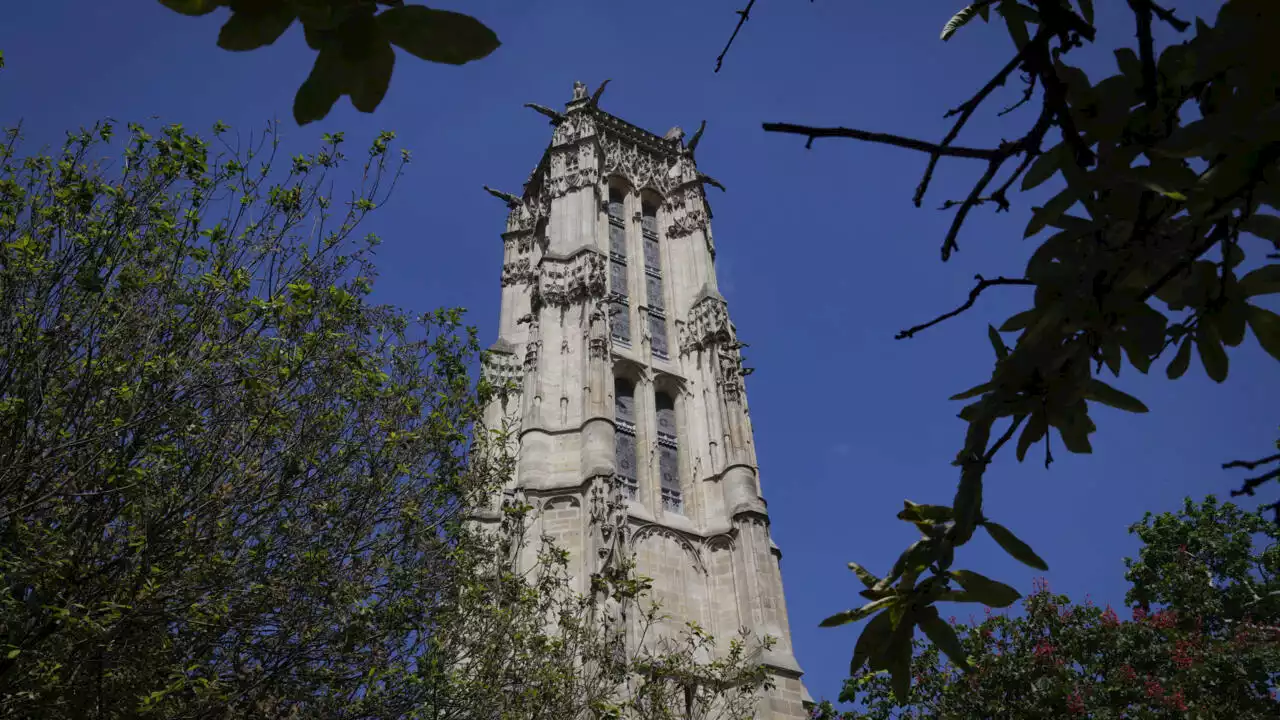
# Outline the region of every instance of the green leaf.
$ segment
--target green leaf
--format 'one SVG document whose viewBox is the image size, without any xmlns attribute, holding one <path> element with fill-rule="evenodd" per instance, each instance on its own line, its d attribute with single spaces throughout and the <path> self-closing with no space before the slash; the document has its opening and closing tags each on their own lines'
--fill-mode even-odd
<svg viewBox="0 0 1280 720">
<path fill-rule="evenodd" d="M 891 686 L 899 703 L 905 703 L 910 689 L 911 674 L 910 669 L 912 654 L 912 642 L 916 619 L 915 614 L 908 611 L 904 613 L 894 630 L 885 652 L 885 667 L 891 674 Z"/>
<path fill-rule="evenodd" d="M 327 115 L 338 98 L 345 94 L 346 70 L 340 51 L 332 44 L 320 50 L 311 72 L 296 94 L 293 109 L 295 120 L 300 126 L 323 118 Z"/>
<path fill-rule="evenodd" d="M 893 626 L 891 613 L 886 611 L 879 614 L 865 625 L 856 643 L 849 670 L 850 676 L 855 675 L 860 668 L 870 659 L 882 655 L 885 648 L 893 632 Z"/>
<path fill-rule="evenodd" d="M 1069 186 L 1052 198 L 1042 207 L 1033 208 L 1033 215 L 1024 233 L 1024 238 L 1034 236 L 1066 212 L 1079 199 L 1075 188 Z"/>
<path fill-rule="evenodd" d="M 825 619 L 818 625 L 821 627 L 834 627 L 858 621 L 871 615 L 880 610 L 885 609 L 899 601 L 896 596 L 881 599 L 868 603 L 860 608 L 847 610 L 836 614 Z"/>
<path fill-rule="evenodd" d="M 1021 190 L 1026 191 L 1038 186 L 1053 176 L 1058 170 L 1063 162 L 1069 159 L 1069 154 L 1065 143 L 1059 143 L 1036 158 L 1023 177 Z"/>
<path fill-rule="evenodd" d="M 1274 358 L 1280 361 L 1280 316 L 1269 310 L 1256 306 L 1250 305 L 1247 311 L 1248 323 L 1262 348 Z"/>
<path fill-rule="evenodd" d="M 1005 321 L 999 329 L 1002 332 L 1013 332 L 1027 327 L 1036 316 L 1038 311 L 1034 308 L 1021 312 L 1011 317 Z"/>
<path fill-rule="evenodd" d="M 950 400 L 961 400 L 979 396 L 989 391 L 992 387 L 992 383 L 984 383 L 950 397 Z"/>
<path fill-rule="evenodd" d="M 1048 571 L 1047 563 L 1032 550 L 1029 545 L 1019 539 L 1010 531 L 1000 524 L 984 520 L 981 524 L 996 543 L 1011 556 L 1026 565 L 1042 571 Z"/>
<path fill-rule="evenodd" d="M 1229 362 L 1217 330 L 1211 322 L 1201 322 L 1197 325 L 1196 342 L 1200 358 L 1207 375 L 1217 383 L 1224 382 L 1228 374 Z"/>
<path fill-rule="evenodd" d="M 11 660 L 19 656 L 22 652 L 20 648 L 15 648 L 6 653 L 6 659 Z"/>
<path fill-rule="evenodd" d="M 1280 293 L 1280 264 L 1271 264 L 1251 271 L 1239 280 L 1239 288 L 1244 297 L 1252 297 L 1269 294 Z"/>
<path fill-rule="evenodd" d="M 424 60 L 445 64 L 460 65 L 486 57 L 501 45 L 495 33 L 476 19 L 461 13 L 431 9 L 417 4 L 390 9 L 378 15 L 377 20 L 387 38 L 395 45 Z"/>
<path fill-rule="evenodd" d="M 1185 166 L 1171 164 L 1169 160 L 1159 165 L 1133 167 L 1128 171 L 1131 178 L 1139 185 L 1170 199 L 1183 203 L 1187 198 L 1183 190 L 1193 185 L 1196 181 L 1197 177 L 1194 172 Z"/>
<path fill-rule="evenodd" d="M 1022 596 L 1014 588 L 969 570 L 957 570 L 949 573 L 972 597 L 983 603 L 992 607 L 1001 608 L 1008 607 L 1018 600 Z"/>
<path fill-rule="evenodd" d="M 1188 335 L 1182 342 L 1176 354 L 1166 369 L 1166 374 L 1169 379 L 1176 379 L 1182 376 L 1188 370 L 1191 354 L 1192 338 Z"/>
<path fill-rule="evenodd" d="M 970 22 L 973 18 L 977 16 L 978 12 L 974 5 L 970 5 L 965 7 L 957 13 L 947 22 L 942 31 L 940 37 L 941 41 L 947 41 L 957 30 Z"/>
<path fill-rule="evenodd" d="M 1145 413 L 1149 411 L 1147 407 L 1140 400 L 1117 389 L 1096 378 L 1090 378 L 1085 387 L 1084 396 L 1088 399 L 1119 409 L 1135 413 Z"/>
<path fill-rule="evenodd" d="M 848 565 L 849 569 L 853 571 L 858 578 L 867 588 L 871 588 L 875 586 L 879 579 L 856 562 L 850 562 Z"/>
<path fill-rule="evenodd" d="M 904 500 L 904 509 L 897 514 L 898 519 L 913 522 L 946 522 L 952 520 L 952 508 L 938 505 L 918 504 Z"/>
<path fill-rule="evenodd" d="M 988 325 L 988 337 L 996 354 L 997 360 L 1002 360 L 1008 355 L 1009 351 L 1002 339 L 999 333 L 992 325 Z"/>
<path fill-rule="evenodd" d="M 159 0 L 162 5 L 178 13 L 190 16 L 200 16 L 205 15 L 222 6 L 227 4 L 227 0 Z"/>
<path fill-rule="evenodd" d="M 1031 445 L 1043 438 L 1047 432 L 1047 424 L 1044 412 L 1033 412 L 1030 417 L 1027 424 L 1023 429 L 1019 437 L 1016 454 L 1018 460 L 1022 461 Z"/>
<path fill-rule="evenodd" d="M 956 666 L 966 671 L 972 669 L 963 646 L 951 625 L 943 620 L 935 607 L 930 606 L 921 613 L 919 620 L 919 625 L 929 639 L 942 651 L 947 655 Z"/>
<path fill-rule="evenodd" d="M 248 51 L 271 45 L 290 27 L 296 16 L 291 3 L 277 2 L 247 5 L 244 9 L 236 9 L 220 30 L 217 44 L 220 48 L 231 51 Z"/>
</svg>

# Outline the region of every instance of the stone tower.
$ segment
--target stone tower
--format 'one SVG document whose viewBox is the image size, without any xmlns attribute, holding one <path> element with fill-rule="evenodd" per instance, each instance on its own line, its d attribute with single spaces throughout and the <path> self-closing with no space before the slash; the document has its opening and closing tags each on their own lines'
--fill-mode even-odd
<svg viewBox="0 0 1280 720">
<path fill-rule="evenodd" d="M 706 184 L 719 185 L 698 171 L 693 158 L 701 130 L 686 142 L 678 127 L 659 137 L 602 111 L 581 83 L 563 112 L 530 106 L 552 119 L 553 137 L 519 196 L 485 188 L 507 203 L 499 337 L 485 357 L 487 376 L 518 388 L 490 407 L 487 422 L 515 421 L 517 469 L 508 495 L 518 494 L 534 508 L 530 537 L 550 536 L 570 552 L 579 591 L 587 592 L 589 577 L 621 552 L 635 558 L 637 573 L 653 578 L 652 597 L 675 618 L 695 621 L 718 638 L 728 639 L 743 627 L 778 640 L 761 660 L 775 675 L 776 690 L 759 705 L 760 718 L 803 718 L 806 695 L 793 653 L 779 566 L 781 552 L 773 542 L 759 478 L 736 333 L 717 285 Z"/>
</svg>

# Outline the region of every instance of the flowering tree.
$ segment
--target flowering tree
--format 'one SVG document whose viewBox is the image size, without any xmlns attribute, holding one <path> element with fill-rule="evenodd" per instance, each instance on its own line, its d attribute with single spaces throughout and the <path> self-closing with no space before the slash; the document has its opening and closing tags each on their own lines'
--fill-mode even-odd
<svg viewBox="0 0 1280 720">
<path fill-rule="evenodd" d="M 1014 617 L 986 611 L 986 617 L 958 627 L 958 647 L 949 649 L 968 657 L 971 669 L 964 671 L 935 646 L 919 643 L 911 664 L 912 688 L 906 704 L 897 703 L 887 674 L 864 668 L 847 680 L 840 701 L 861 701 L 861 709 L 839 712 L 828 702 L 814 709 L 814 717 L 824 720 L 887 720 L 891 718 L 1073 718 L 1273 718 L 1280 715 L 1276 694 L 1280 660 L 1280 529 L 1260 516 L 1210 498 L 1198 505 L 1188 500 L 1181 513 L 1150 515 L 1130 529 L 1145 543 L 1137 559 L 1128 561 L 1128 608 L 1122 612 L 1054 594 L 1042 579 L 1024 602 L 1025 615 Z M 1258 535 L 1266 539 L 1260 548 L 1253 543 Z"/>
</svg>

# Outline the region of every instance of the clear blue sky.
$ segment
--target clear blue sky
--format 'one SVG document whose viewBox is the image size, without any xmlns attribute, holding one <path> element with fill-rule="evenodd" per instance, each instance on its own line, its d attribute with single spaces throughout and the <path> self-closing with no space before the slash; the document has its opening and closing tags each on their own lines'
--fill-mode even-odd
<svg viewBox="0 0 1280 720">
<path fill-rule="evenodd" d="M 958 474 L 950 465 L 965 431 L 948 396 L 986 379 L 992 357 L 984 325 L 1003 321 L 1028 299 L 1018 287 L 987 293 L 974 312 L 911 341 L 894 341 L 893 333 L 963 302 L 975 275 L 1020 274 L 1030 244 L 1020 241 L 1033 197 L 1018 196 L 1009 215 L 976 210 L 960 239 L 961 252 L 945 265 L 937 257 L 950 215 L 932 208 L 963 195 L 982 168 L 958 161 L 943 166 L 923 210 L 909 202 L 926 158 L 911 152 L 830 139 L 805 152 L 802 139 L 762 133 L 761 121 L 838 124 L 941 139 L 948 126 L 941 113 L 968 97 L 1012 52 L 1001 27 L 976 25 L 944 45 L 937 34 L 960 2 L 759 2 L 721 74 L 711 73 L 741 0 L 628 3 L 575 0 L 482 1 L 441 5 L 474 14 L 495 29 L 505 44 L 487 60 L 458 69 L 431 65 L 401 55 L 389 95 L 373 117 L 356 113 L 344 99 L 325 122 L 299 130 L 290 119 L 292 93 L 307 74 L 312 56 L 296 27 L 273 47 L 240 56 L 215 49 L 218 19 L 181 17 L 152 2 L 44 1 L 7 6 L 0 36 L 9 67 L 0 73 L 0 124 L 24 120 L 31 144 L 58 143 L 62 132 L 106 116 L 207 130 L 219 118 L 242 132 L 281 118 L 288 152 L 311 150 L 324 130 L 342 130 L 361 147 L 380 129 L 393 129 L 416 157 L 407 177 L 372 223 L 380 235 L 378 298 L 406 307 L 464 306 L 488 343 L 496 334 L 504 206 L 480 190 L 482 183 L 517 193 L 551 136 L 545 119 L 520 106 L 530 101 L 558 107 L 570 98 L 572 82 L 614 79 L 601 103 L 606 110 L 656 132 L 709 120 L 698 154 L 700 167 L 729 188 L 712 196 L 720 282 L 756 373 L 747 381 L 763 481 L 779 546 L 797 654 L 814 696 L 837 695 L 858 627 L 818 630 L 821 618 L 859 601 L 849 559 L 883 572 L 914 535 L 913 528 L 892 518 L 904 499 L 948 503 Z M 1099 409 L 1093 456 L 1058 455 L 1052 470 L 1002 457 L 987 475 L 987 514 L 1014 529 L 1048 560 L 1054 589 L 1118 605 L 1123 597 L 1123 557 L 1136 547 L 1125 528 L 1148 510 L 1174 509 L 1185 494 L 1226 493 L 1240 477 L 1218 469 L 1224 460 L 1266 454 L 1276 436 L 1277 365 L 1251 339 L 1231 353 L 1231 378 L 1220 387 L 1205 378 L 1197 360 L 1178 383 L 1126 370 L 1116 384 L 1143 399 L 1153 411 L 1144 417 Z M 1109 49 L 1133 36 L 1123 2 L 1098 2 L 1102 32 L 1089 69 L 1094 80 L 1115 72 Z M 984 537 L 964 548 L 957 563 L 1030 588 L 1033 572 L 1013 563 Z M 1001 125 L 989 114 L 973 120 L 972 144 L 1016 135 L 1028 118 L 1016 115 Z M 1218 3 L 1183 0 L 1180 14 L 1213 17 Z"/>
</svg>

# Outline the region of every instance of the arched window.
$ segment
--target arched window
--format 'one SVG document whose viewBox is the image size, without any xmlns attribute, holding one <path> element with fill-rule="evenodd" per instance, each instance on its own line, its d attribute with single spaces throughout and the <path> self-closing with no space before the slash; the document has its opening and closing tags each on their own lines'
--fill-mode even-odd
<svg viewBox="0 0 1280 720">
<path fill-rule="evenodd" d="M 611 335 L 614 340 L 626 344 L 630 344 L 630 309 L 627 277 L 628 273 L 628 259 L 624 213 L 624 192 L 612 186 L 609 190 L 608 219 L 610 269 L 610 321 Z"/>
<path fill-rule="evenodd" d="M 634 499 L 638 496 L 637 461 L 637 448 L 635 418 L 635 407 L 634 386 L 629 380 L 622 378 L 615 378 L 615 470 L 622 484 L 624 494 L 630 499 Z"/>
<path fill-rule="evenodd" d="M 668 356 L 668 340 L 663 289 L 662 269 L 656 217 L 657 208 L 653 202 L 643 202 L 642 207 L 642 237 L 648 309 L 648 323 L 651 340 L 651 349 L 654 355 L 664 359 Z"/>
<path fill-rule="evenodd" d="M 678 439 L 675 406 L 672 396 L 663 390 L 655 394 L 655 404 L 657 419 L 657 439 L 660 480 L 661 500 L 664 511 L 683 512 L 683 501 L 679 473 Z"/>
</svg>

